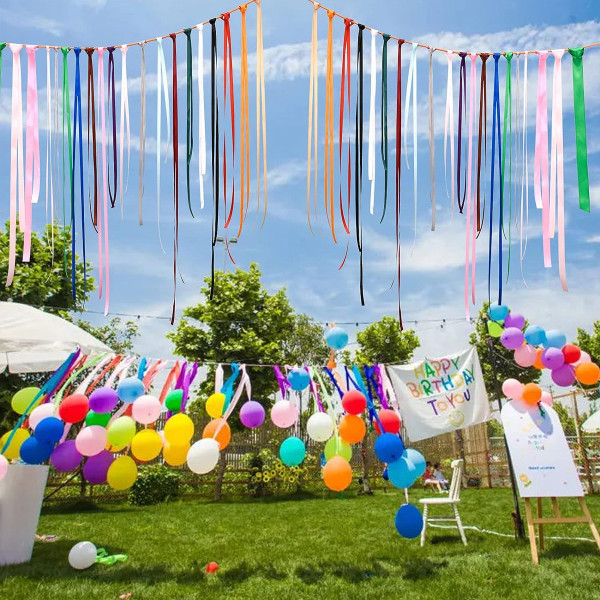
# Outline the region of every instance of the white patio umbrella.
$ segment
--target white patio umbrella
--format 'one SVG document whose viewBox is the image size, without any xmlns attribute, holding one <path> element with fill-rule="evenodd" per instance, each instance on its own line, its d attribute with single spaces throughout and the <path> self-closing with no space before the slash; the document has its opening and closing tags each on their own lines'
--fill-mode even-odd
<svg viewBox="0 0 600 600">
<path fill-rule="evenodd" d="M 23 304 L 12 302 L 0 302 L 0 373 L 7 368 L 12 373 L 23 373 L 47 371 L 53 371 L 60 366 L 71 352 L 79 348 L 86 354 L 96 354 L 112 351 L 105 344 L 75 325 L 57 316 Z"/>
<path fill-rule="evenodd" d="M 595 433 L 600 432 L 600 410 L 591 415 L 581 426 L 582 430 L 587 433 Z"/>
</svg>

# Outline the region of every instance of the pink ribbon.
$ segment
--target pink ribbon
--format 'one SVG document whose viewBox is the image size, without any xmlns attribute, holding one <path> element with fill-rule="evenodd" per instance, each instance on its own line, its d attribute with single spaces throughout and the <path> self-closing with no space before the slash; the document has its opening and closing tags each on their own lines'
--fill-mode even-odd
<svg viewBox="0 0 600 600">
<path fill-rule="evenodd" d="M 537 52 L 539 59 L 536 119 L 536 139 L 534 163 L 534 190 L 536 206 L 542 209 L 543 243 L 544 267 L 551 267 L 551 260 L 549 226 L 549 191 L 548 138 L 547 93 L 546 71 L 547 51 Z"/>
<path fill-rule="evenodd" d="M 466 231 L 465 285 L 465 307 L 466 319 L 470 320 L 469 303 L 469 280 L 470 244 L 472 247 L 472 257 L 471 261 L 472 277 L 472 300 L 475 304 L 475 255 L 476 233 L 476 217 L 474 209 L 472 211 L 472 165 L 473 143 L 473 130 L 474 108 L 476 92 L 476 66 L 477 54 L 470 52 L 471 64 L 470 89 L 469 100 L 469 110 L 468 114 L 469 126 L 468 162 L 467 173 L 467 208 Z"/>
<path fill-rule="evenodd" d="M 23 164 L 23 134 L 21 76 L 20 51 L 24 46 L 20 45 L 8 44 L 13 54 L 12 96 L 11 145 L 10 205 L 9 262 L 6 285 L 11 285 L 14 276 L 16 257 L 16 233 L 17 211 L 20 217 L 20 227 L 23 231 L 25 223 L 21 221 L 25 216 Z M 18 210 L 17 207 L 17 191 L 18 193 Z"/>
</svg>

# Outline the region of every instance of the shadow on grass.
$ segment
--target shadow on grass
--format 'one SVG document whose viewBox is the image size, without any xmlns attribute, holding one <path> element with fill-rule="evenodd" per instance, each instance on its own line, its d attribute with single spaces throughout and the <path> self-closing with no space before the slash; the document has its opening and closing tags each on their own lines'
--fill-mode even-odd
<svg viewBox="0 0 600 600">
<path fill-rule="evenodd" d="M 390 573 L 387 569 L 378 563 L 374 563 L 366 569 L 362 567 L 348 563 L 323 563 L 316 566 L 304 566 L 296 568 L 294 574 L 304 583 L 309 585 L 319 583 L 325 576 L 329 576 L 345 580 L 346 582 L 356 584 L 374 577 L 379 577 L 384 578 L 389 577 Z"/>
<path fill-rule="evenodd" d="M 546 542 L 547 545 L 545 550 L 540 552 L 540 560 L 549 559 L 560 559 L 577 556 L 599 556 L 600 553 L 596 545 L 592 543 L 574 540 L 570 542 L 554 542 L 551 540 Z"/>
<path fill-rule="evenodd" d="M 403 575 L 404 580 L 416 581 L 433 577 L 439 575 L 439 570 L 448 566 L 448 561 L 444 560 L 440 561 L 432 561 L 428 559 L 409 561 L 405 564 L 405 569 Z"/>
<path fill-rule="evenodd" d="M 78 499 L 71 501 L 44 505 L 41 515 L 55 515 L 79 513 L 118 513 L 135 511 L 137 507 L 127 505 L 122 503 L 114 504 L 98 504 L 90 500 L 83 499 L 83 500 Z"/>
</svg>

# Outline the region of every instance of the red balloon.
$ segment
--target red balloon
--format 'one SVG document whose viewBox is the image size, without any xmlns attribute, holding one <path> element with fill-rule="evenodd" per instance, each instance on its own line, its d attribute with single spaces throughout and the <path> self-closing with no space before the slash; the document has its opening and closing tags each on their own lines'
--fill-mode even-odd
<svg viewBox="0 0 600 600">
<path fill-rule="evenodd" d="M 573 344 L 566 344 L 562 349 L 563 354 L 565 358 L 565 362 L 571 364 L 575 363 L 580 359 L 581 355 L 581 351 L 579 347 Z"/>
<path fill-rule="evenodd" d="M 388 433 L 397 434 L 399 431 L 401 426 L 401 422 L 400 418 L 397 413 L 392 410 L 388 409 L 383 409 L 378 412 L 379 421 L 380 420 L 384 430 L 384 432 Z M 374 427 L 378 434 L 381 433 L 378 422 L 374 421 Z"/>
<path fill-rule="evenodd" d="M 74 394 L 65 398 L 64 398 L 59 407 L 59 416 L 65 423 L 76 423 L 84 420 L 88 412 L 89 404 L 88 398 L 82 394 Z"/>
<path fill-rule="evenodd" d="M 366 409 L 367 403 L 365 396 L 357 390 L 349 390 L 343 395 L 342 402 L 342 406 L 346 413 L 357 415 L 361 413 Z"/>
<path fill-rule="evenodd" d="M 214 562 L 209 562 L 206 566 L 206 572 L 209 573 L 213 573 L 217 571 L 218 571 L 219 567 L 218 563 Z"/>
</svg>

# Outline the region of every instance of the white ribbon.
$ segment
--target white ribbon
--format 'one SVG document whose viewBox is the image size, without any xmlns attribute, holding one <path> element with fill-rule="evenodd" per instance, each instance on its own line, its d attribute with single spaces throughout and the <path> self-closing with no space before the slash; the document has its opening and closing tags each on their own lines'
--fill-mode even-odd
<svg viewBox="0 0 600 600">
<path fill-rule="evenodd" d="M 407 82 L 406 105 L 404 129 L 404 143 L 407 168 L 410 168 L 407 151 L 407 141 L 408 115 L 410 111 L 410 98 L 412 90 L 413 140 L 413 159 L 414 167 L 413 171 L 414 215 L 414 221 L 415 229 L 414 233 L 413 250 L 416 243 L 417 229 L 417 202 L 418 194 L 417 179 L 418 169 L 417 158 L 418 154 L 417 141 L 417 106 L 416 102 L 417 86 L 417 76 L 416 53 L 418 45 L 415 41 L 412 45 L 412 49 Z"/>
<path fill-rule="evenodd" d="M 429 96 L 428 100 L 429 116 L 429 167 L 431 182 L 431 189 L 430 194 L 432 209 L 432 219 L 431 230 L 435 232 L 436 210 L 435 160 L 434 118 L 433 99 L 434 92 L 433 89 L 433 54 L 435 50 L 429 47 L 429 71 L 428 86 Z"/>
<path fill-rule="evenodd" d="M 198 36 L 198 49 L 197 72 L 197 78 L 199 103 L 198 126 L 199 152 L 199 169 L 200 199 L 201 209 L 204 209 L 204 176 L 206 173 L 206 148 L 205 125 L 204 96 L 204 69 L 203 46 L 203 24 L 197 24 Z"/>
<path fill-rule="evenodd" d="M 444 147 L 444 164 L 446 187 L 447 194 L 448 194 L 447 175 L 447 148 L 448 136 L 450 139 L 451 173 L 451 191 L 452 215 L 453 217 L 455 200 L 454 187 L 455 184 L 454 173 L 455 164 L 454 159 L 454 117 L 453 94 L 452 61 L 453 53 L 448 50 L 447 55 L 448 62 L 447 79 L 446 108 L 445 109 L 445 124 Z"/>
<path fill-rule="evenodd" d="M 370 98 L 369 121 L 368 159 L 368 178 L 371 182 L 370 197 L 370 214 L 374 214 L 375 178 L 376 165 L 375 162 L 375 109 L 376 87 L 376 38 L 379 32 L 371 29 L 370 69 Z"/>
<path fill-rule="evenodd" d="M 128 184 L 130 160 L 130 124 L 128 94 L 127 63 L 126 60 L 128 47 L 124 45 L 121 48 L 122 58 L 121 81 L 121 95 L 120 118 L 120 140 L 119 144 L 120 160 L 120 189 L 119 193 L 120 195 L 121 215 L 123 218 L 123 158 L 125 121 L 127 132 L 127 177 L 125 187 L 127 191 Z"/>
<path fill-rule="evenodd" d="M 167 123 L 167 144 L 169 143 L 170 137 L 169 96 L 165 61 L 162 43 L 163 37 L 158 37 L 157 42 L 158 53 L 157 62 L 157 138 L 156 168 L 157 184 L 157 217 L 159 241 L 164 254 L 166 253 L 162 242 L 160 230 L 160 198 L 161 194 L 160 185 L 161 143 L 161 123 L 162 101 L 161 92 L 164 92 L 165 107 Z M 168 158 L 168 150 L 165 159 L 165 164 Z"/>
</svg>

